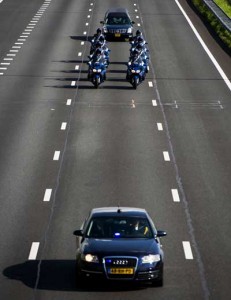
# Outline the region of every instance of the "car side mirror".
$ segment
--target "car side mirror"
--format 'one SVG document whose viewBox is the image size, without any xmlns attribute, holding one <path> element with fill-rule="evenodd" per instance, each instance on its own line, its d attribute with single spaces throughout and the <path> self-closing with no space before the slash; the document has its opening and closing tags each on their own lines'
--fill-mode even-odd
<svg viewBox="0 0 231 300">
<path fill-rule="evenodd" d="M 83 231 L 81 230 L 75 230 L 73 233 L 73 235 L 78 236 L 83 236 Z"/>
<path fill-rule="evenodd" d="M 99 21 L 101 22 L 99 23 L 104 25 L 106 23 L 103 21 Z"/>
<path fill-rule="evenodd" d="M 166 231 L 158 230 L 157 233 L 157 237 L 163 237 L 167 235 Z"/>
<path fill-rule="evenodd" d="M 130 23 L 135 24 L 135 22 L 133 21 Z"/>
</svg>

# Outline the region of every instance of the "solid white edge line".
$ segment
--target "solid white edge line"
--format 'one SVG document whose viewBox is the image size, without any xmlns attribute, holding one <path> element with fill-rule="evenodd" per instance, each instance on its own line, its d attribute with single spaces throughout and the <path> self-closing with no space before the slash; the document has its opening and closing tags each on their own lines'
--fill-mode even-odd
<svg viewBox="0 0 231 300">
<path fill-rule="evenodd" d="M 51 197 L 52 191 L 52 189 L 46 189 L 45 192 L 43 201 L 45 202 L 49 202 Z"/>
<path fill-rule="evenodd" d="M 172 194 L 173 200 L 175 202 L 180 202 L 180 199 L 179 194 L 177 189 L 173 189 L 171 190 Z"/>
<path fill-rule="evenodd" d="M 33 242 L 31 247 L 29 255 L 28 260 L 36 260 L 37 255 L 40 243 L 38 242 Z"/>
<path fill-rule="evenodd" d="M 192 260 L 193 258 L 193 256 L 191 246 L 189 241 L 184 241 L 182 242 L 185 256 L 186 259 L 188 259 Z"/>
<path fill-rule="evenodd" d="M 178 0 L 175 0 L 175 1 L 182 13 L 186 19 L 191 28 L 201 44 L 204 49 L 213 63 L 217 70 L 220 74 L 222 78 L 228 87 L 231 92 L 231 83 L 222 69 L 213 55 L 201 37 L 195 27 L 186 13 L 180 4 Z"/>
</svg>

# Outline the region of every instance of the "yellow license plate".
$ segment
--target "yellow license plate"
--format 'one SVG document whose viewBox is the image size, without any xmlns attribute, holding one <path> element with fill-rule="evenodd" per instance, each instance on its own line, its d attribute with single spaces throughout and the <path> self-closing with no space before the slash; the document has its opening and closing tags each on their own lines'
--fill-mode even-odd
<svg viewBox="0 0 231 300">
<path fill-rule="evenodd" d="M 110 274 L 126 274 L 130 275 L 134 273 L 134 269 L 132 268 L 111 268 L 109 271 Z"/>
<path fill-rule="evenodd" d="M 115 33 L 115 37 L 120 37 L 122 35 L 119 33 Z"/>
</svg>

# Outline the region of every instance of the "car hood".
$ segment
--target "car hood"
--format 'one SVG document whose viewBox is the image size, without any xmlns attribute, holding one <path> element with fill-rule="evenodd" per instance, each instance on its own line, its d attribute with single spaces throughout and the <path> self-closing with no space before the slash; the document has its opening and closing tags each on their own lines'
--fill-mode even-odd
<svg viewBox="0 0 231 300">
<path fill-rule="evenodd" d="M 148 253 L 156 254 L 160 254 L 159 244 L 153 239 L 91 239 L 86 238 L 82 244 L 82 252 L 86 254 L 87 253 L 106 255 L 144 255 Z"/>
<path fill-rule="evenodd" d="M 132 27 L 133 26 L 129 24 L 119 25 L 111 25 L 105 24 L 105 27 L 108 29 L 127 29 Z"/>
</svg>

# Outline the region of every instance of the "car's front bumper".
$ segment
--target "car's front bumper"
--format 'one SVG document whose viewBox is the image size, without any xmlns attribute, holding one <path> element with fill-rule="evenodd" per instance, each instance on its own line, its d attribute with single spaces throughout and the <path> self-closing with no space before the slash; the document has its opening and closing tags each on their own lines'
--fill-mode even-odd
<svg viewBox="0 0 231 300">
<path fill-rule="evenodd" d="M 106 40 L 130 40 L 133 36 L 132 34 L 126 33 L 112 33 L 109 32 L 105 33 Z"/>
<path fill-rule="evenodd" d="M 83 278 L 94 279 L 106 279 L 110 280 L 133 281 L 149 281 L 158 280 L 162 278 L 163 274 L 163 264 L 162 262 L 158 263 L 153 266 L 138 265 L 136 269 L 135 267 L 133 274 L 109 274 L 108 270 L 103 264 L 93 263 L 88 263 L 81 261 L 81 262 L 77 267 L 77 271 L 79 275 Z"/>
</svg>

